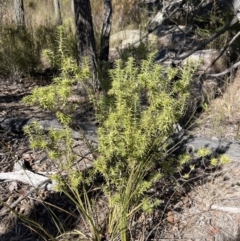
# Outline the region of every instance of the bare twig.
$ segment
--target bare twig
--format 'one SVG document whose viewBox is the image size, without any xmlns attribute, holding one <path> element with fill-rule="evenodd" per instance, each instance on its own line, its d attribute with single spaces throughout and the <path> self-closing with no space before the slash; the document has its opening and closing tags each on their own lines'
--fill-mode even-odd
<svg viewBox="0 0 240 241">
<path fill-rule="evenodd" d="M 221 57 L 226 50 L 240 35 L 240 30 L 232 39 L 223 49 L 219 55 L 213 62 L 205 71 L 206 72 L 209 68 L 213 66 L 217 60 Z M 207 77 L 219 77 L 228 73 L 234 69 L 239 66 L 239 62 L 236 63 L 226 70 L 223 71 L 223 72 L 216 74 L 207 74 L 203 76 Z"/>
<path fill-rule="evenodd" d="M 191 55 L 195 52 L 201 49 L 207 45 L 209 43 L 215 39 L 220 36 L 227 31 L 227 30 L 238 22 L 238 20 L 235 16 L 232 20 L 216 33 L 204 41 L 203 43 L 196 47 L 191 51 L 174 59 L 176 61 L 180 62 L 185 59 Z"/>
<path fill-rule="evenodd" d="M 211 65 L 207 66 L 209 67 L 204 71 L 205 74 L 207 70 L 213 66 L 216 62 L 224 53 L 227 49 L 227 48 L 231 46 L 234 41 L 239 37 L 240 33 L 240 30 L 232 39 L 221 51 L 221 52 L 217 58 L 213 61 Z"/>
<path fill-rule="evenodd" d="M 240 65 L 240 61 L 239 61 L 233 65 L 229 68 L 220 73 L 214 74 L 207 74 L 203 76 L 207 77 L 219 77 L 224 75 L 230 72 L 236 68 Z"/>
<path fill-rule="evenodd" d="M 164 21 L 171 19 L 172 16 L 185 4 L 187 0 L 183 0 L 177 8 L 175 9 L 170 13 L 169 14 L 167 8 L 166 10 L 163 14 L 163 17 L 165 14 L 165 17 L 159 22 L 157 26 L 156 26 L 152 29 L 148 31 L 149 32 L 141 36 L 141 38 L 132 43 L 130 46 L 133 46 L 139 42 L 147 38 L 149 34 L 150 34 L 156 30 Z"/>
</svg>

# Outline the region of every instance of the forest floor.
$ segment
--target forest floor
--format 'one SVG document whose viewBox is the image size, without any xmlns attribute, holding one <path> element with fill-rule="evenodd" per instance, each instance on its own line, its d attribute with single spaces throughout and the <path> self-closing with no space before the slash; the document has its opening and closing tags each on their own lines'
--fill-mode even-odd
<svg viewBox="0 0 240 241">
<path fill-rule="evenodd" d="M 217 173 L 212 172 L 205 178 L 189 181 L 189 183 L 172 192 L 170 185 L 165 191 L 166 183 L 157 188 L 163 201 L 161 207 L 152 215 L 138 217 L 136 221 L 139 225 L 138 229 L 145 230 L 143 240 L 193 240 L 198 241 L 219 240 L 237 240 L 238 231 L 240 220 L 240 160 L 223 166 Z M 58 236 L 59 232 L 54 226 L 54 222 L 61 226 L 66 232 L 75 229 L 84 230 L 82 218 L 76 213 L 76 207 L 64 195 L 44 190 L 34 192 L 19 203 L 13 212 L 9 212 L 5 215 L 1 215 L 1 210 L 5 209 L 2 201 L 9 205 L 27 192 L 30 187 L 25 184 L 14 181 L 8 181 L 0 180 L 0 241 L 7 241 L 13 240 L 26 241 L 48 240 L 44 233 L 29 223 L 24 222 L 24 215 L 42 225 L 45 230 L 54 237 Z M 240 140 L 240 71 L 238 71 L 233 81 L 226 85 L 226 91 L 207 106 L 205 106 L 205 110 L 199 117 L 194 128 L 190 131 L 193 135 L 228 140 Z M 27 137 L 20 133 L 0 131 L 0 173 L 12 171 L 14 164 L 22 159 L 27 167 L 34 172 L 51 172 L 56 166 L 51 162 L 43 151 L 30 149 Z M 44 119 L 54 119 L 53 114 L 42 111 L 38 108 L 29 106 L 23 103 L 22 98 L 30 93 L 33 88 L 43 82 L 29 79 L 21 83 L 9 83 L 5 81 L 1 82 L 0 103 L 0 117 L 32 118 L 33 116 Z M 102 198 L 102 204 L 98 205 L 100 213 L 104 214 L 106 206 Z M 57 240 L 79 240 L 77 236 L 72 236 L 55 239 Z M 55 213 L 55 220 L 49 209 Z"/>
</svg>

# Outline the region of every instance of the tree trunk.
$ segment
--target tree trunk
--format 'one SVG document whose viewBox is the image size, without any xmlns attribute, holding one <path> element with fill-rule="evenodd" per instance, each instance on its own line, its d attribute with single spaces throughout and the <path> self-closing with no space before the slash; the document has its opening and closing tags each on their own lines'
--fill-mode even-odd
<svg viewBox="0 0 240 241">
<path fill-rule="evenodd" d="M 55 13 L 56 25 L 61 25 L 62 23 L 61 11 L 60 6 L 60 1 L 58 0 L 54 0 L 54 7 Z"/>
<path fill-rule="evenodd" d="M 104 2 L 104 20 L 102 28 L 101 39 L 101 49 L 99 59 L 101 61 L 108 61 L 109 51 L 109 44 L 111 27 L 112 13 L 112 7 L 111 0 L 103 0 Z"/>
<path fill-rule="evenodd" d="M 90 1 L 88 0 L 74 0 L 75 19 L 76 23 L 78 51 L 79 57 L 79 61 L 80 67 L 82 61 L 84 57 L 87 57 L 89 61 L 90 66 L 92 73 L 92 80 L 90 81 L 92 86 L 95 90 L 99 88 L 99 82 L 96 77 L 97 64 L 96 57 L 96 48 L 92 21 L 91 8 Z"/>
<path fill-rule="evenodd" d="M 71 0 L 71 8 L 73 15 L 75 13 L 74 8 L 74 0 Z"/>
<path fill-rule="evenodd" d="M 14 0 L 14 9 L 15 13 L 16 23 L 18 26 L 24 26 L 25 22 L 24 17 L 24 9 L 23 0 Z"/>
</svg>

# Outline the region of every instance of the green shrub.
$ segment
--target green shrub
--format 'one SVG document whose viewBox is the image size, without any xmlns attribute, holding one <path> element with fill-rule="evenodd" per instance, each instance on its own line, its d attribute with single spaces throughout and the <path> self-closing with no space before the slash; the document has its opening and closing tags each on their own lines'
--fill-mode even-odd
<svg viewBox="0 0 240 241">
<path fill-rule="evenodd" d="M 9 76 L 16 76 L 27 75 L 32 72 L 40 70 L 43 68 L 55 66 L 56 64 L 53 59 L 46 61 L 42 57 L 42 51 L 47 48 L 52 54 L 52 56 L 56 56 L 58 52 L 59 41 L 59 32 L 55 26 L 44 26 L 46 25 L 39 26 L 34 29 L 30 27 L 20 28 L 13 25 L 4 25 L 0 27 L 0 75 L 8 77 Z M 75 35 L 72 31 L 70 26 L 66 24 L 61 31 L 67 37 L 68 45 L 64 47 L 67 49 L 68 55 L 70 55 L 77 59 L 77 47 Z"/>
<path fill-rule="evenodd" d="M 127 61 L 130 57 L 134 58 L 135 61 L 139 64 L 140 64 L 142 60 L 146 59 L 148 55 L 152 52 L 153 52 L 153 47 L 149 41 L 146 42 L 146 43 L 140 40 L 140 42 L 138 46 L 134 46 L 130 44 L 128 45 L 130 46 L 123 49 L 118 49 L 119 54 L 120 58 L 123 61 Z"/>
<path fill-rule="evenodd" d="M 172 160 L 168 159 L 168 152 L 169 138 L 173 132 L 173 125 L 177 123 L 184 111 L 186 102 L 189 96 L 189 83 L 197 66 L 188 65 L 181 70 L 163 67 L 154 63 L 154 54 L 151 54 L 139 64 L 131 57 L 125 62 L 120 60 L 115 63 L 115 68 L 110 71 L 112 86 L 108 93 L 97 95 L 87 88 L 90 99 L 94 105 L 96 116 L 100 124 L 98 131 L 98 149 L 92 148 L 96 157 L 93 168 L 89 170 L 87 174 L 71 168 L 76 158 L 72 150 L 71 130 L 68 126 L 70 122 L 70 114 L 74 112 L 75 106 L 68 103 L 68 98 L 71 93 L 71 87 L 80 79 L 84 84 L 90 75 L 88 66 L 84 63 L 80 70 L 75 62 L 64 50 L 64 39 L 60 39 L 58 53 L 58 63 L 61 68 L 61 75 L 55 79 L 51 85 L 34 89 L 31 96 L 24 98 L 27 103 L 38 105 L 45 109 L 53 111 L 63 126 L 62 130 L 50 130 L 48 134 L 43 133 L 36 122 L 25 129 L 30 139 L 32 147 L 45 149 L 51 158 L 59 162 L 59 166 L 68 174 L 68 178 L 62 179 L 60 175 L 52 177 L 58 181 L 58 190 L 62 191 L 76 204 L 88 225 L 92 240 L 101 240 L 102 228 L 96 215 L 96 206 L 93 200 L 89 198 L 86 186 L 93 182 L 100 175 L 104 181 L 101 190 L 108 199 L 108 215 L 104 223 L 111 240 L 115 240 L 118 236 L 122 240 L 129 240 L 130 221 L 138 211 L 151 212 L 155 206 L 159 204 L 160 200 L 155 200 L 145 194 L 160 178 L 169 173 Z M 174 167 L 181 166 L 187 162 L 175 162 Z M 77 233 L 86 238 L 86 234 L 79 231 Z M 67 161 L 61 162 L 63 155 Z"/>
<path fill-rule="evenodd" d="M 110 234 L 115 230 L 124 230 L 121 234 L 121 240 L 127 240 L 127 225 L 134 213 L 140 210 L 150 212 L 154 206 L 158 204 L 160 200 L 154 200 L 147 198 L 145 194 L 162 175 L 166 170 L 159 172 L 155 165 L 161 166 L 164 170 L 163 161 L 167 155 L 168 140 L 173 131 L 173 125 L 178 122 L 183 113 L 189 94 L 189 83 L 193 73 L 194 69 L 192 65 L 186 66 L 179 74 L 177 69 L 168 68 L 166 69 L 159 65 L 154 64 L 154 54 L 150 54 L 147 60 L 143 60 L 139 67 L 132 57 L 125 64 L 120 60 L 116 62 L 115 69 L 111 71 L 112 87 L 107 95 L 101 96 L 97 103 L 97 118 L 102 124 L 98 130 L 99 144 L 98 149 L 100 157 L 95 161 L 95 173 L 99 172 L 107 182 L 103 189 L 109 200 L 109 205 L 111 217 Z M 177 80 L 173 83 L 173 78 L 179 75 Z"/>
<path fill-rule="evenodd" d="M 34 45 L 34 38 L 32 34 L 28 30 L 24 28 L 19 28 L 11 26 L 6 27 L 2 27 L 0 30 L 1 39 L 0 37 L 0 75 L 10 75 L 21 74 L 25 72 L 29 72 L 33 70 L 40 62 L 39 54 L 37 52 Z"/>
<path fill-rule="evenodd" d="M 46 64 L 52 67 L 56 67 L 61 69 L 61 65 L 62 55 L 62 51 L 64 51 L 64 55 L 68 57 L 72 57 L 74 62 L 75 61 L 76 61 L 78 57 L 77 43 L 76 36 L 73 32 L 70 25 L 63 25 L 53 29 L 50 29 L 50 31 L 48 27 L 42 27 L 36 30 L 36 36 L 38 36 L 38 42 L 37 42 L 40 47 L 42 55 L 42 61 Z M 62 41 L 64 35 L 65 42 L 63 43 Z M 52 35 L 48 33 L 52 31 Z"/>
</svg>

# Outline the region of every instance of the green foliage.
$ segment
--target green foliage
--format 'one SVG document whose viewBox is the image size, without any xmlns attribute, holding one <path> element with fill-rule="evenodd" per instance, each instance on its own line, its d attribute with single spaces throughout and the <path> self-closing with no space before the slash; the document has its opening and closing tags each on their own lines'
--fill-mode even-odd
<svg viewBox="0 0 240 241">
<path fill-rule="evenodd" d="M 77 158 L 72 148 L 73 142 L 71 129 L 68 127 L 71 120 L 71 113 L 72 115 L 77 104 L 72 104 L 68 99 L 71 93 L 72 87 L 80 80 L 84 81 L 89 78 L 90 74 L 89 68 L 86 60 L 81 69 L 77 65 L 76 61 L 70 56 L 66 44 L 67 39 L 63 38 L 63 34 L 64 30 L 61 26 L 59 29 L 59 39 L 57 52 L 57 56 L 55 64 L 60 68 L 61 72 L 59 76 L 55 77 L 51 85 L 43 87 L 38 87 L 33 90 L 32 94 L 24 98 L 25 102 L 32 105 L 38 105 L 46 110 L 50 110 L 55 113 L 58 120 L 62 125 L 63 129 L 57 129 L 51 128 L 47 133 L 41 128 L 37 122 L 33 122 L 30 126 L 25 127 L 24 131 L 29 138 L 31 147 L 35 149 L 44 149 L 48 154 L 49 158 L 57 163 L 59 172 L 67 173 L 67 179 L 58 174 L 52 175 L 52 179 L 57 183 L 56 190 L 65 193 L 73 203 L 75 203 L 91 232 L 93 240 L 100 240 L 100 233 L 98 224 L 95 213 L 93 213 L 95 207 L 90 205 L 91 201 L 88 197 L 88 194 L 85 189 L 84 185 L 89 183 L 89 181 L 93 179 L 85 176 L 81 171 L 73 169 L 73 165 Z M 79 187 L 80 183 L 82 187 L 81 191 L 79 193 Z M 78 233 L 83 237 L 86 237 L 82 232 Z M 50 53 L 50 50 L 46 50 L 45 53 Z"/>
<path fill-rule="evenodd" d="M 227 164 L 231 162 L 231 159 L 226 155 L 221 155 L 219 159 L 221 164 Z"/>
<path fill-rule="evenodd" d="M 71 167 L 73 162 L 76 158 L 72 150 L 72 134 L 69 125 L 71 121 L 71 114 L 73 114 L 74 110 L 78 105 L 70 102 L 69 99 L 73 85 L 75 85 L 79 79 L 87 79 L 90 75 L 90 71 L 87 62 L 83 63 L 81 70 L 77 65 L 75 60 L 70 56 L 65 44 L 67 40 L 63 38 L 63 28 L 59 27 L 59 47 L 57 55 L 58 58 L 57 63 L 61 70 L 60 75 L 54 79 L 52 84 L 48 86 L 40 87 L 35 88 L 32 92 L 32 95 L 26 96 L 24 99 L 25 102 L 32 105 L 37 105 L 46 110 L 49 110 L 54 112 L 58 120 L 63 126 L 63 130 L 50 129 L 47 135 L 44 132 L 36 122 L 33 123 L 25 128 L 25 133 L 29 136 L 32 149 L 33 148 L 38 148 L 45 149 L 52 160 L 59 160 L 61 169 L 69 172 L 74 173 Z M 62 163 L 62 157 L 66 157 L 66 162 Z M 72 180 L 74 184 L 76 180 Z M 45 51 L 49 53 L 49 50 Z"/>
<path fill-rule="evenodd" d="M 61 69 L 62 63 L 63 57 L 62 59 L 63 53 L 62 53 L 64 50 L 64 54 L 68 57 L 70 57 L 76 61 L 78 52 L 77 49 L 77 42 L 76 37 L 71 28 L 70 23 L 66 22 L 65 24 L 65 21 L 63 25 L 58 27 L 57 29 L 54 27 L 53 35 L 46 34 L 46 32 L 49 32 L 49 28 L 44 26 L 36 30 L 36 35 L 40 37 L 39 40 L 46 43 L 50 43 L 47 45 L 42 46 L 42 61 L 46 64 L 52 67 L 56 67 Z M 64 37 L 64 44 L 63 41 L 63 35 Z"/>
<path fill-rule="evenodd" d="M 211 165 L 216 166 L 218 165 L 218 159 L 216 158 L 212 158 L 210 161 Z"/>
<path fill-rule="evenodd" d="M 64 47 L 67 54 L 77 60 L 77 49 L 75 36 L 71 29 L 68 25 L 64 26 L 61 32 L 57 31 L 55 26 L 39 26 L 34 29 L 30 27 L 20 28 L 13 25 L 2 25 L 0 28 L 0 33 L 1 37 L 0 42 L 0 75 L 7 76 L 16 76 L 24 74 L 25 75 L 40 69 L 43 67 L 50 67 L 54 66 L 58 67 L 55 60 L 60 58 L 57 56 L 58 50 L 58 46 L 57 42 L 60 38 L 59 39 L 59 34 L 64 34 L 67 38 L 67 45 Z M 49 57 L 53 57 L 48 59 L 44 58 L 46 54 L 42 56 L 42 50 L 47 48 Z"/>
<path fill-rule="evenodd" d="M 189 163 L 187 162 L 189 162 L 191 158 L 189 154 L 185 153 L 186 154 L 179 155 L 179 166 L 177 168 L 180 173 L 184 167 L 185 166 L 187 166 L 185 165 Z"/>
<path fill-rule="evenodd" d="M 198 153 L 200 157 L 205 157 L 211 155 L 211 150 L 210 150 L 207 148 L 202 148 L 198 150 Z"/>
<path fill-rule="evenodd" d="M 143 60 L 139 67 L 136 63 L 133 58 L 129 58 L 125 65 L 121 60 L 116 62 L 115 69 L 111 71 L 112 87 L 107 95 L 102 95 L 97 103 L 97 117 L 102 125 L 98 128 L 99 144 L 98 148 L 100 156 L 94 163 L 95 171 L 100 173 L 107 182 L 103 189 L 110 201 L 109 205 L 111 212 L 111 223 L 109 232 L 111 233 L 115 230 L 126 230 L 121 233 L 121 240 L 127 240 L 127 224 L 131 216 L 136 212 L 142 209 L 150 211 L 159 201 L 146 198 L 144 194 L 150 189 L 157 180 L 162 177 L 162 174 L 154 168 L 157 163 L 160 164 L 167 151 L 167 141 L 169 137 L 173 132 L 173 124 L 177 123 L 184 111 L 186 102 L 189 95 L 189 83 L 194 72 L 195 68 L 191 65 L 186 66 L 180 72 L 176 69 L 169 68 L 165 70 L 160 65 L 154 64 L 154 54 L 150 54 L 147 60 Z M 173 81 L 173 78 L 178 76 L 177 80 Z M 121 213 L 121 218 L 116 214 Z"/>
<path fill-rule="evenodd" d="M 0 30 L 1 39 L 0 40 L 0 75 L 7 75 L 11 74 L 13 75 L 25 72 L 29 72 L 33 70 L 40 63 L 40 59 L 37 50 L 34 45 L 34 40 L 32 35 L 27 29 L 23 28 L 19 28 L 11 26 L 6 27 L 1 27 Z"/>
<path fill-rule="evenodd" d="M 140 64 L 142 60 L 146 59 L 151 52 L 153 52 L 153 45 L 148 41 L 144 42 L 140 40 L 140 44 L 138 46 L 134 46 L 130 44 L 128 47 L 122 49 L 118 49 L 119 54 L 120 58 L 123 62 L 125 62 L 131 57 L 139 64 Z"/>
<path fill-rule="evenodd" d="M 98 154 L 93 169 L 88 171 L 88 175 L 72 168 L 75 158 L 72 148 L 71 131 L 68 126 L 75 107 L 67 101 L 71 93 L 71 88 L 78 80 L 84 82 L 90 75 L 87 61 L 80 70 L 74 60 L 70 57 L 65 49 L 65 41 L 60 29 L 59 36 L 60 36 L 58 52 L 56 62 L 61 69 L 61 75 L 55 78 L 51 85 L 34 89 L 31 95 L 24 98 L 28 104 L 38 105 L 47 110 L 53 111 L 64 128 L 60 130 L 51 129 L 46 135 L 36 122 L 24 129 L 30 139 L 32 147 L 45 149 L 51 158 L 58 162 L 61 171 L 67 172 L 67 179 L 55 174 L 52 178 L 58 182 L 57 189 L 63 192 L 76 204 L 84 218 L 92 234 L 92 240 L 100 240 L 101 226 L 96 215 L 96 208 L 93 201 L 89 197 L 85 187 L 100 175 L 106 181 L 100 190 L 107 196 L 109 209 L 108 218 L 105 222 L 107 226 L 107 232 L 113 240 L 118 237 L 122 240 L 129 240 L 129 224 L 132 217 L 139 211 L 150 212 L 161 202 L 148 196 L 145 193 L 161 178 L 169 173 L 177 170 L 171 169 L 173 162 L 175 167 L 179 167 L 187 163 L 189 158 L 186 154 L 178 162 L 168 158 L 168 148 L 170 137 L 174 130 L 173 126 L 181 117 L 185 109 L 185 105 L 189 95 L 189 83 L 197 66 L 190 64 L 181 69 L 165 68 L 154 63 L 154 54 L 148 55 L 147 59 L 137 63 L 131 56 L 126 62 L 120 60 L 115 63 L 115 68 L 109 73 L 112 81 L 112 87 L 107 93 L 97 96 L 88 89 L 88 94 L 94 105 L 97 118 L 100 124 L 98 131 Z M 87 237 L 79 231 L 82 237 Z"/>
<path fill-rule="evenodd" d="M 67 125 L 70 123 L 71 119 L 68 113 L 72 114 L 74 109 L 76 105 L 69 103 L 68 98 L 70 97 L 71 91 L 72 86 L 77 83 L 77 80 L 80 79 L 84 80 L 90 77 L 90 70 L 86 61 L 82 65 L 81 69 L 77 66 L 76 61 L 69 55 L 68 50 L 65 45 L 67 40 L 63 40 L 63 28 L 59 26 L 59 48 L 57 52 L 55 64 L 62 69 L 59 77 L 56 77 L 51 85 L 34 89 L 31 95 L 24 98 L 26 103 L 34 105 L 38 105 L 47 110 L 55 111 L 57 117 L 62 124 Z M 54 53 L 49 50 L 44 50 L 45 56 L 51 60 L 53 59 Z"/>
<path fill-rule="evenodd" d="M 206 148 L 202 148 L 198 150 L 198 153 L 199 157 L 203 158 L 210 157 L 210 164 L 215 167 L 219 165 L 226 164 L 230 163 L 231 161 L 229 157 L 225 155 L 221 155 L 216 158 L 217 157 L 213 157 L 212 158 L 213 154 L 210 149 Z"/>
<path fill-rule="evenodd" d="M 231 159 L 226 155 L 222 155 L 218 158 L 212 158 L 210 161 L 211 165 L 216 166 L 227 164 L 231 162 Z"/>
</svg>

